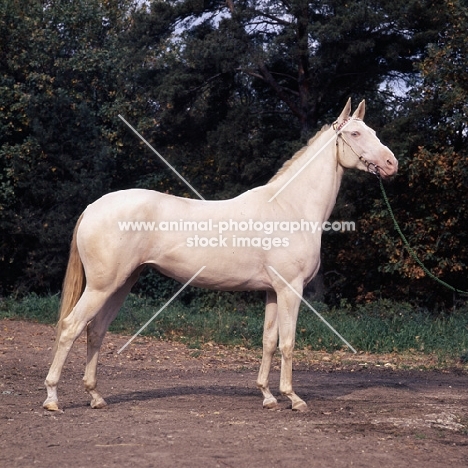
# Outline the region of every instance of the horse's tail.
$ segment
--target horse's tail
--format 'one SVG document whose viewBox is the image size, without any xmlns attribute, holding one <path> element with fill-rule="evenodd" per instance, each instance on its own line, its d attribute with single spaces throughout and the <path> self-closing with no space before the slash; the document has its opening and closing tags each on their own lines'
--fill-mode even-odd
<svg viewBox="0 0 468 468">
<path fill-rule="evenodd" d="M 81 215 L 76 224 L 73 234 L 70 250 L 70 254 L 62 289 L 62 294 L 59 312 L 59 319 L 57 325 L 57 332 L 54 350 L 54 355 L 56 350 L 62 330 L 63 321 L 71 312 L 81 296 L 85 288 L 86 282 L 83 265 L 77 247 L 77 232 L 83 215 Z"/>
</svg>

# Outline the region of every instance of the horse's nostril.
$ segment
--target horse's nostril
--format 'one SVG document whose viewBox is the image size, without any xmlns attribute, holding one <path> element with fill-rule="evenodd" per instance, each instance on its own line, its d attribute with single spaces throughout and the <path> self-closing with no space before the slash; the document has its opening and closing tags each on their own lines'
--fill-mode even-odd
<svg viewBox="0 0 468 468">
<path fill-rule="evenodd" d="M 393 166 L 393 162 L 389 159 L 387 159 L 387 165 L 392 166 Z"/>
</svg>

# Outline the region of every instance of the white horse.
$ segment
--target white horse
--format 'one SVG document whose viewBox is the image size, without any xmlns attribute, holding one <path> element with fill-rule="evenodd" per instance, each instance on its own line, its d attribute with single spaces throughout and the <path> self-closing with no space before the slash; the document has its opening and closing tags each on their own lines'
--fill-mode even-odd
<svg viewBox="0 0 468 468">
<path fill-rule="evenodd" d="M 398 164 L 392 152 L 378 140 L 374 131 L 364 124 L 365 104 L 363 100 L 352 116 L 350 99 L 333 126 L 326 126 L 302 149 L 288 161 L 266 185 L 248 191 L 235 198 L 221 201 L 204 201 L 182 198 L 147 190 L 133 189 L 107 194 L 86 208 L 77 223 L 72 239 L 70 257 L 65 278 L 57 334 L 55 355 L 45 382 L 48 395 L 43 405 L 48 410 L 58 410 L 57 386 L 63 365 L 74 342 L 87 327 L 87 363 L 84 376 L 84 386 L 91 396 L 91 407 L 102 408 L 107 404 L 96 388 L 96 374 L 99 352 L 105 333 L 146 264 L 185 284 L 203 266 L 191 285 L 218 290 L 266 290 L 266 304 L 263 343 L 263 354 L 257 384 L 263 395 L 263 408 L 275 408 L 278 402 L 269 389 L 269 373 L 272 357 L 278 344 L 282 355 L 279 391 L 291 400 L 293 410 L 306 410 L 307 404 L 294 393 L 292 385 L 292 359 L 298 310 L 303 289 L 318 271 L 320 262 L 321 230 L 310 231 L 306 224 L 312 222 L 319 226 L 327 220 L 334 206 L 344 170 L 352 167 L 387 177 L 396 173 Z M 140 230 L 123 226 L 129 222 L 156 223 Z"/>
</svg>

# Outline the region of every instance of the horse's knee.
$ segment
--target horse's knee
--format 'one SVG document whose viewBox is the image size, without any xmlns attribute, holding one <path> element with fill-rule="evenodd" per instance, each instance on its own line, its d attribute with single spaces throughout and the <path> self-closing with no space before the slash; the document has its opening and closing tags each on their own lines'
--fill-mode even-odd
<svg viewBox="0 0 468 468">
<path fill-rule="evenodd" d="M 282 357 L 285 359 L 292 359 L 294 347 L 295 344 L 293 340 L 291 342 L 290 340 L 280 343 L 279 348 L 281 352 Z"/>
<path fill-rule="evenodd" d="M 276 351 L 277 345 L 277 337 L 275 336 L 264 336 L 262 341 L 263 345 L 263 350 L 268 353 L 272 354 Z"/>
</svg>

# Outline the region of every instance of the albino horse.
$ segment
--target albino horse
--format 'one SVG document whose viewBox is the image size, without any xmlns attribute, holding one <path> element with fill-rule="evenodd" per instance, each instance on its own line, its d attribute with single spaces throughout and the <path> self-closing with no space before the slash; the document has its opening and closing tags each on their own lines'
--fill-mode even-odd
<svg viewBox="0 0 468 468">
<path fill-rule="evenodd" d="M 87 363 L 84 376 L 84 387 L 90 394 L 92 408 L 102 408 L 107 404 L 96 389 L 96 374 L 99 352 L 105 333 L 146 264 L 183 283 L 187 282 L 201 267 L 205 267 L 191 283 L 195 286 L 219 290 L 266 290 L 266 306 L 263 339 L 263 355 L 257 382 L 264 398 L 263 408 L 275 408 L 278 402 L 269 389 L 269 373 L 272 357 L 279 342 L 282 358 L 279 391 L 291 400 L 293 410 L 307 410 L 307 404 L 294 393 L 292 385 L 292 359 L 298 310 L 303 289 L 318 271 L 320 260 L 321 230 L 309 231 L 307 221 L 322 223 L 327 220 L 334 206 L 344 169 L 355 168 L 387 177 L 396 173 L 398 164 L 392 152 L 378 140 L 374 131 L 364 124 L 365 104 L 363 100 L 352 116 L 350 99 L 340 115 L 332 126 L 326 126 L 265 185 L 246 192 L 235 198 L 222 201 L 204 201 L 182 198 L 147 190 L 133 189 L 107 194 L 86 208 L 77 223 L 72 239 L 70 257 L 65 278 L 57 334 L 55 355 L 45 382 L 48 395 L 43 405 L 48 410 L 58 410 L 57 386 L 63 365 L 74 342 L 87 327 Z M 134 230 L 122 228 L 122 222 L 151 222 L 157 222 L 161 229 Z M 196 234 L 173 227 L 186 221 L 196 222 L 200 229 Z M 175 223 L 170 231 L 163 229 L 170 222 Z"/>
</svg>

